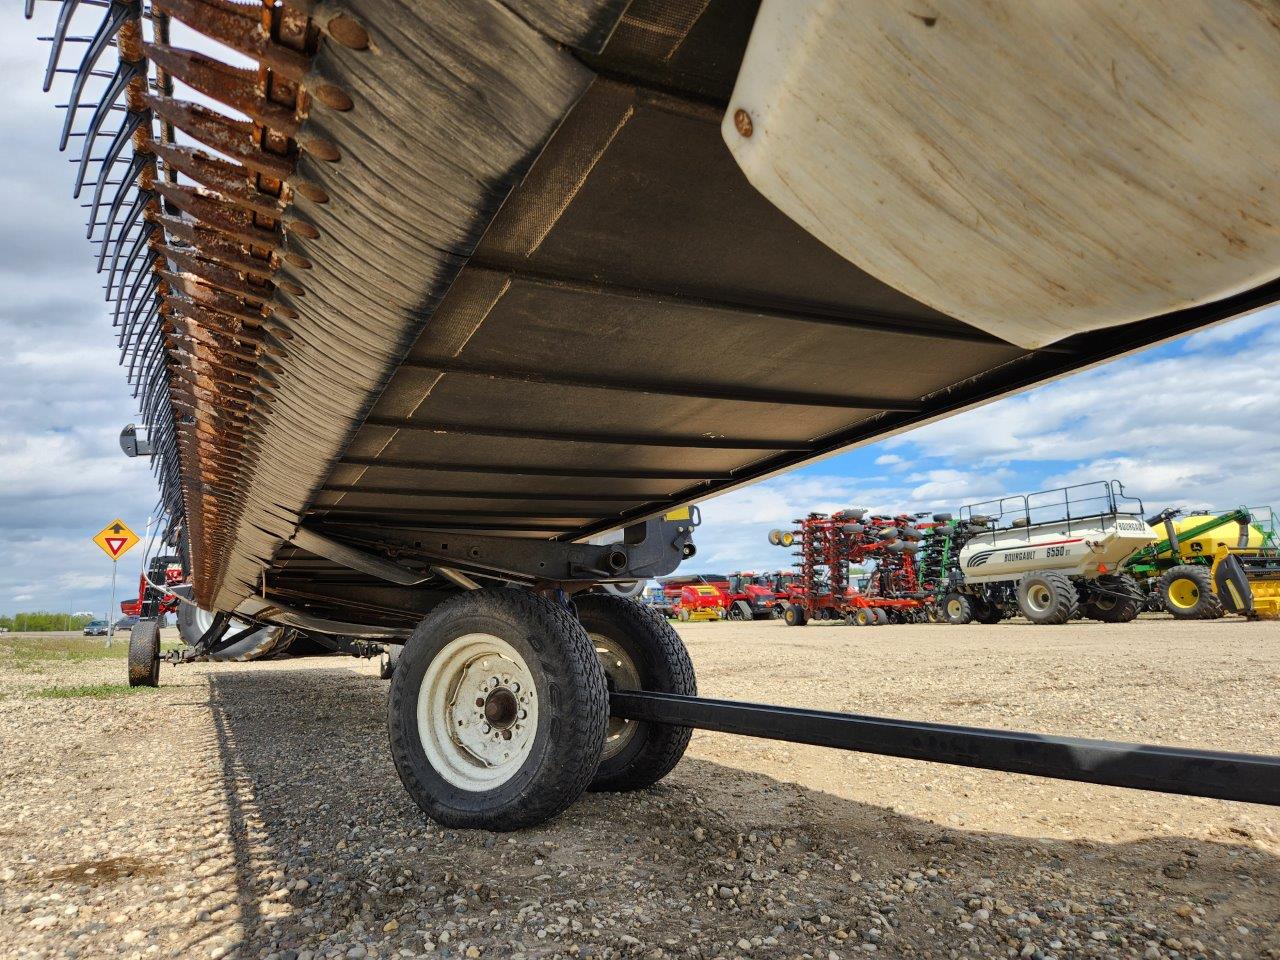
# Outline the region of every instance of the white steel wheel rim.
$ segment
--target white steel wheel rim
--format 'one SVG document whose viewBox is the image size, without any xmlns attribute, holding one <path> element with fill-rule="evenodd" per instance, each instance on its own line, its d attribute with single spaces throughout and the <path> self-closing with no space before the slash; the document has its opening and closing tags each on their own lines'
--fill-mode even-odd
<svg viewBox="0 0 1280 960">
<path fill-rule="evenodd" d="M 1043 612 L 1048 609 L 1052 601 L 1052 596 L 1049 588 L 1042 584 L 1033 584 L 1028 590 L 1026 595 L 1028 604 L 1035 612 Z"/>
<path fill-rule="evenodd" d="M 962 614 L 962 603 L 957 599 L 953 599 L 947 602 L 947 614 L 953 619 L 959 619 Z"/>
<path fill-rule="evenodd" d="M 538 720 L 538 702 L 533 675 L 523 657 L 507 642 L 490 634 L 474 633 L 455 638 L 443 647 L 427 666 L 418 693 L 416 723 L 423 748 L 431 767 L 453 787 L 474 792 L 493 790 L 515 777 L 532 751 Z"/>
<path fill-rule="evenodd" d="M 602 665 L 609 690 L 643 690 L 638 671 L 629 655 L 617 644 L 601 634 L 588 633 Z M 609 716 L 601 760 L 609 759 L 621 752 L 635 735 L 637 724 L 633 720 Z"/>
</svg>

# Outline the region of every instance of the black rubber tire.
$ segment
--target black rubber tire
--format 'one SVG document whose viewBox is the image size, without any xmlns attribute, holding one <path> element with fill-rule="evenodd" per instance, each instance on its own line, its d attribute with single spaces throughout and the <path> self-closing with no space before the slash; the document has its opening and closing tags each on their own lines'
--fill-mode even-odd
<svg viewBox="0 0 1280 960">
<path fill-rule="evenodd" d="M 948 623 L 954 625 L 963 625 L 972 622 L 974 618 L 972 600 L 967 595 L 957 592 L 951 592 L 944 597 L 941 608 L 942 617 Z"/>
<path fill-rule="evenodd" d="M 130 630 L 127 662 L 129 687 L 143 686 L 157 687 L 159 679 L 160 651 L 160 627 L 157 620 L 143 620 L 135 624 Z"/>
<path fill-rule="evenodd" d="M 578 798 L 594 778 L 600 761 L 608 715 L 608 693 L 603 669 L 588 635 L 569 609 L 523 589 L 489 588 L 462 593 L 439 604 L 417 627 L 405 645 L 391 681 L 388 703 L 388 723 L 392 758 L 405 789 L 428 817 L 447 827 L 509 831 L 540 824 L 558 815 Z M 541 706 L 531 751 L 517 773 L 491 790 L 471 791 L 453 785 L 430 765 L 418 730 L 417 709 L 419 693 L 429 663 L 450 641 L 470 633 L 486 633 L 504 640 L 523 657 L 534 680 Z"/>
<path fill-rule="evenodd" d="M 807 618 L 803 608 L 794 604 L 789 604 L 784 611 L 783 617 L 784 623 L 788 626 L 803 626 L 807 623 Z"/>
<path fill-rule="evenodd" d="M 888 611 L 882 608 L 874 608 L 873 612 L 875 616 L 877 625 L 888 625 L 891 621 L 891 619 Z"/>
<path fill-rule="evenodd" d="M 1080 609 L 1079 595 L 1073 582 L 1064 574 L 1057 571 L 1039 571 L 1026 574 L 1019 580 L 1017 588 L 1017 600 L 1020 611 L 1028 620 L 1039 625 L 1058 625 L 1068 622 L 1078 614 Z M 1048 594 L 1044 607 L 1040 609 L 1028 599 L 1031 591 L 1043 588 Z"/>
<path fill-rule="evenodd" d="M 857 626 L 874 626 L 878 625 L 874 612 L 870 607 L 858 607 L 853 611 L 854 623 Z"/>
<path fill-rule="evenodd" d="M 1213 587 L 1211 570 L 1207 565 L 1185 564 L 1173 567 L 1163 573 L 1159 583 L 1159 592 L 1165 608 L 1174 618 L 1188 620 L 1204 620 L 1221 618 L 1224 614 L 1223 604 Z M 1189 581 L 1195 594 L 1194 603 L 1176 602 L 1171 593 L 1181 581 Z"/>
<path fill-rule="evenodd" d="M 686 648 L 678 634 L 666 621 L 634 602 L 606 596 L 588 594 L 577 601 L 579 620 L 589 635 L 601 635 L 622 649 L 630 658 L 644 690 L 690 696 L 697 696 L 695 673 Z M 692 728 L 633 721 L 628 741 L 617 754 L 602 758 L 598 769 L 588 788 L 593 791 L 631 791 L 651 786 L 670 773 L 684 754 L 692 734 Z"/>
<path fill-rule="evenodd" d="M 297 632 L 278 627 L 264 627 L 211 655 L 209 659 L 216 662 L 249 662 L 282 655 L 289 649 Z M 197 608 L 187 603 L 179 603 L 176 613 L 176 621 L 180 636 L 188 647 L 194 648 L 203 632 L 197 621 Z M 245 623 L 234 619 L 227 633 L 244 629 Z"/>
<path fill-rule="evenodd" d="M 997 604 L 989 602 L 985 598 L 971 597 L 970 603 L 974 621 L 984 625 L 993 625 L 1002 621 L 1004 617 L 1002 608 Z"/>
<path fill-rule="evenodd" d="M 1093 593 L 1084 605 L 1085 616 L 1102 622 L 1113 623 L 1127 623 L 1135 619 L 1143 608 L 1145 599 L 1141 589 L 1135 578 L 1127 574 L 1111 574 L 1098 577 L 1093 584 L 1106 593 Z"/>
</svg>

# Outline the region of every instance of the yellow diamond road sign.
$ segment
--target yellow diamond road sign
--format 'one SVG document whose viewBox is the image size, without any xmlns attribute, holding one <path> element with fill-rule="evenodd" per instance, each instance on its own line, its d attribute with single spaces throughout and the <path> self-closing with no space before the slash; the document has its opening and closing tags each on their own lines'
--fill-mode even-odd
<svg viewBox="0 0 1280 960">
<path fill-rule="evenodd" d="M 94 542 L 115 561 L 139 542 L 139 538 L 123 521 L 116 519 L 93 538 Z"/>
</svg>

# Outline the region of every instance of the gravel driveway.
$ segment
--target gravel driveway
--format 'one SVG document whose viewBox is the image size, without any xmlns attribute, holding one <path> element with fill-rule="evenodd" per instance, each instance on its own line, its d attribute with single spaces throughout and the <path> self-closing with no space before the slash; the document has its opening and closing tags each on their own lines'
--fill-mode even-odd
<svg viewBox="0 0 1280 960">
<path fill-rule="evenodd" d="M 590 795 L 546 827 L 513 835 L 443 831 L 424 821 L 400 786 L 388 757 L 384 715 L 385 686 L 372 663 L 336 658 L 164 668 L 159 692 L 49 698 L 47 687 L 120 682 L 124 665 L 113 658 L 49 663 L 0 657 L 0 957 L 30 957 L 772 957 L 1280 957 L 1280 811 L 1258 806 L 1148 794 L 696 732 L 686 761 L 656 790 L 634 795 Z M 682 625 L 706 695 L 943 721 L 1259 752 L 1280 752 L 1280 624 L 1185 624 L 1146 618 L 1121 628 L 1103 624 L 881 627 L 721 623 Z"/>
</svg>

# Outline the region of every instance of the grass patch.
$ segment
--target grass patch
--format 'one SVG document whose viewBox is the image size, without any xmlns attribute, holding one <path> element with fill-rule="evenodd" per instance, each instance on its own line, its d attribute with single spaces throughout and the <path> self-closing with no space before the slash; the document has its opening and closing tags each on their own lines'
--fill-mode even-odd
<svg viewBox="0 0 1280 960">
<path fill-rule="evenodd" d="M 35 695 L 44 698 L 59 699 L 82 698 L 105 699 L 136 694 L 155 689 L 150 687 L 132 687 L 126 684 L 101 683 L 97 684 L 74 686 L 53 686 L 36 691 Z"/>
<path fill-rule="evenodd" d="M 111 648 L 107 648 L 102 638 L 48 637 L 22 636 L 8 637 L 0 636 L 0 662 L 7 663 L 20 667 L 26 664 L 43 661 L 82 662 L 94 660 L 123 659 L 127 654 L 128 641 L 127 634 L 116 638 Z"/>
<path fill-rule="evenodd" d="M 129 636 L 127 630 L 116 633 L 112 647 L 108 648 L 101 637 L 66 637 L 12 636 L 0 635 L 0 669 L 14 669 L 40 673 L 50 666 L 108 660 L 123 660 L 127 657 Z M 180 643 L 162 642 L 162 651 L 181 647 Z"/>
</svg>

